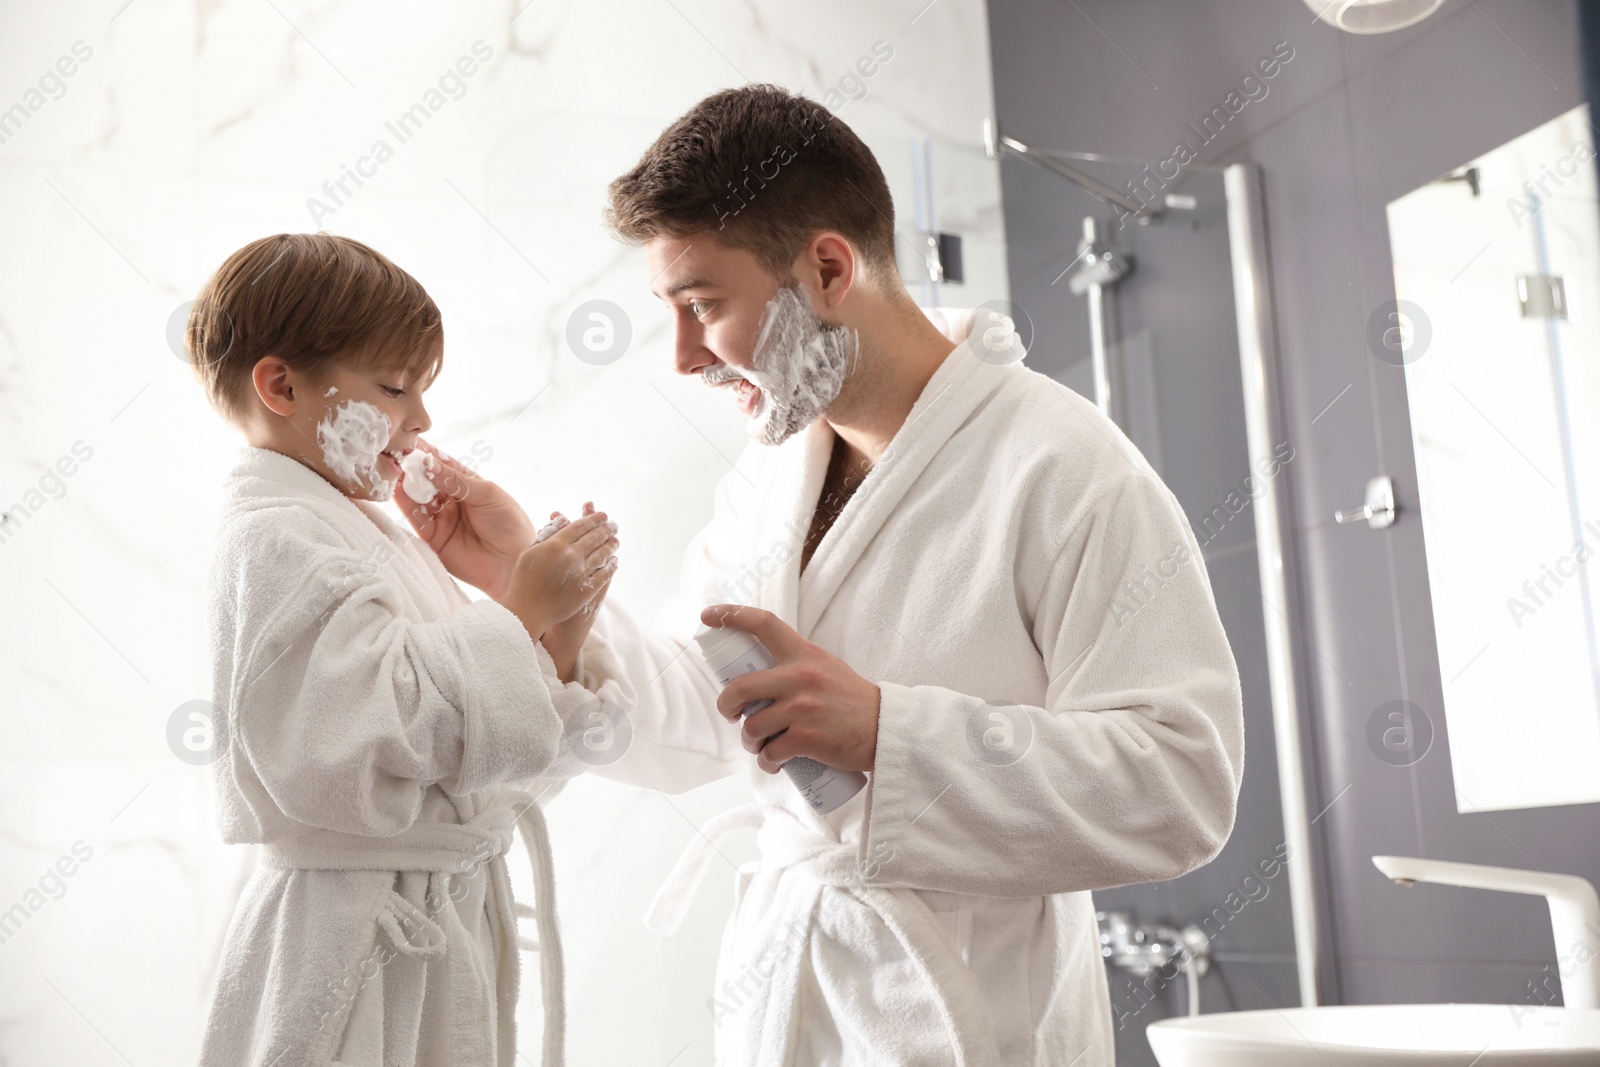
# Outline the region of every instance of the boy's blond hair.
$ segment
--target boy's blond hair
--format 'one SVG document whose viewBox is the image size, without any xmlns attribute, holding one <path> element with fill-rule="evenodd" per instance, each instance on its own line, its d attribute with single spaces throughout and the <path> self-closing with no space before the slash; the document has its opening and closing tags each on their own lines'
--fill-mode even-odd
<svg viewBox="0 0 1600 1067">
<path fill-rule="evenodd" d="M 414 373 L 422 390 L 438 375 L 443 355 L 442 319 L 436 304 L 416 280 L 379 252 L 358 241 L 325 233 L 276 235 L 253 242 L 229 256 L 203 287 L 190 312 L 184 342 L 189 358 L 214 407 L 231 421 L 239 421 L 248 408 L 251 373 L 261 357 L 274 356 L 315 379 L 336 365 L 362 369 L 381 368 Z"/>
</svg>

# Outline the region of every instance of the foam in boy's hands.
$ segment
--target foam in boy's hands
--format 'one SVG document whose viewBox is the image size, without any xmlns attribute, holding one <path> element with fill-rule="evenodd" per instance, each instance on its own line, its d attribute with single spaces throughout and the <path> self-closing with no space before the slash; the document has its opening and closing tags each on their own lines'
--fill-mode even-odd
<svg viewBox="0 0 1600 1067">
<path fill-rule="evenodd" d="M 571 522 L 565 516 L 558 512 L 552 516 L 551 521 L 537 531 L 534 537 L 533 544 L 539 544 L 569 524 Z M 619 528 L 616 519 L 608 519 L 604 524 L 613 534 L 617 533 Z M 585 508 L 585 514 L 590 514 L 594 508 L 590 506 Z"/>
<path fill-rule="evenodd" d="M 568 519 L 558 513 L 553 517 L 551 521 L 537 531 L 534 538 L 534 544 L 541 543 L 570 523 Z"/>
</svg>

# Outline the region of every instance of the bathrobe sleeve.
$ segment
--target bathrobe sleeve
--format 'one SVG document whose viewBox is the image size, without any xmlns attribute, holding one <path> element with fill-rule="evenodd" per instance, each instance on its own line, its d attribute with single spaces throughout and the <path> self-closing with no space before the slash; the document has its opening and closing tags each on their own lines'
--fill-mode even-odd
<svg viewBox="0 0 1600 1067">
<path fill-rule="evenodd" d="M 748 768 L 748 757 L 741 744 L 739 725 L 727 722 L 715 709 L 720 686 L 691 641 L 703 607 L 730 599 L 719 592 L 728 570 L 726 559 L 734 552 L 718 532 L 738 528 L 738 504 L 731 475 L 722 480 L 715 495 L 714 519 L 695 536 L 686 552 L 679 591 L 663 609 L 654 632 L 613 599 L 603 604 L 577 662 L 577 680 L 597 697 L 564 717 L 563 755 L 548 775 L 563 778 L 585 771 L 634 786 L 677 794 Z M 621 751 L 604 750 L 618 729 L 627 730 Z"/>
<path fill-rule="evenodd" d="M 1032 603 L 1031 634 L 1049 676 L 1044 707 L 994 703 L 936 686 L 882 683 L 878 743 L 860 852 L 871 883 L 1002 897 L 1044 895 L 1173 878 L 1212 860 L 1231 833 L 1243 764 L 1243 722 L 1239 678 L 1193 532 L 1170 491 L 1151 475 L 1132 474 L 1104 490 L 1068 535 L 1045 573 L 995 576 L 1017 584 L 1020 603 Z"/>
<path fill-rule="evenodd" d="M 554 665 L 508 610 L 491 601 L 464 601 L 444 617 L 425 622 L 396 570 L 348 546 L 330 526 L 306 512 L 277 508 L 246 518 L 233 543 L 248 547 L 230 557 L 237 667 L 229 684 L 231 744 L 236 744 L 273 805 L 295 822 L 343 832 L 382 836 L 402 832 L 415 821 L 431 784 L 457 795 L 537 774 L 553 760 L 562 727 L 544 678 Z"/>
</svg>

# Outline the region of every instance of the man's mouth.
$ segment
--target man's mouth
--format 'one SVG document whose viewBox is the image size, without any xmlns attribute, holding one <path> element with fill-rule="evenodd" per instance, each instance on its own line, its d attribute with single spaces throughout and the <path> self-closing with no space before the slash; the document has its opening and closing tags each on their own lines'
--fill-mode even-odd
<svg viewBox="0 0 1600 1067">
<path fill-rule="evenodd" d="M 736 392 L 736 401 L 740 411 L 748 417 L 753 415 L 759 408 L 762 397 L 761 389 L 743 375 L 712 381 L 713 388 L 731 387 Z"/>
<path fill-rule="evenodd" d="M 761 405 L 762 395 L 760 388 L 748 380 L 740 378 L 735 386 L 737 393 L 738 405 L 742 413 L 752 417 Z"/>
</svg>

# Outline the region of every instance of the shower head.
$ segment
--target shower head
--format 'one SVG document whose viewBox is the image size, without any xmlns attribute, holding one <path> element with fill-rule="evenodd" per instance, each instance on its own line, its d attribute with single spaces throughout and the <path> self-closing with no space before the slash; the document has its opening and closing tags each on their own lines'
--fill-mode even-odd
<svg viewBox="0 0 1600 1067">
<path fill-rule="evenodd" d="M 1071 268 L 1073 273 L 1068 280 L 1068 288 L 1076 295 L 1082 295 L 1092 287 L 1113 285 L 1130 271 L 1134 265 L 1133 257 L 1110 247 L 1101 241 L 1099 221 L 1092 216 L 1087 216 L 1083 221 L 1083 235 L 1077 247 L 1078 257 Z"/>
<path fill-rule="evenodd" d="M 1076 295 L 1082 295 L 1092 285 L 1109 286 L 1124 276 L 1132 268 L 1132 258 L 1113 249 L 1091 247 L 1081 252 L 1075 269 L 1068 279 L 1069 289 Z"/>
</svg>

